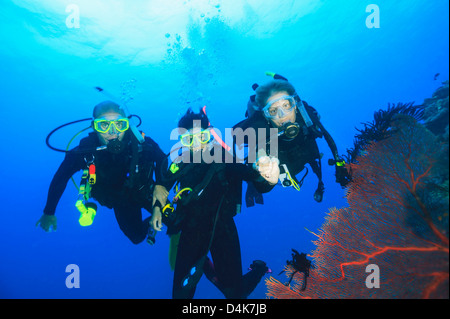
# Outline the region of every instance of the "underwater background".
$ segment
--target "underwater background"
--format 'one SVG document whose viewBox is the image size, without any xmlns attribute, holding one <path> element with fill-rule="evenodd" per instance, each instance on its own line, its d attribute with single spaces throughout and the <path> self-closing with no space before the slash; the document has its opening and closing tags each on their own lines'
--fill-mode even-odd
<svg viewBox="0 0 450 319">
<path fill-rule="evenodd" d="M 112 211 L 101 206 L 92 227 L 80 227 L 75 206 L 77 191 L 70 181 L 57 209 L 58 230 L 48 234 L 34 226 L 44 209 L 49 184 L 64 155 L 50 150 L 45 144 L 46 134 L 61 124 L 91 116 L 93 105 L 108 98 L 93 89 L 100 86 L 127 104 L 131 113 L 139 115 L 144 120 L 140 128 L 167 153 L 173 144 L 169 137 L 180 116 L 190 107 L 196 110 L 205 105 L 211 124 L 223 132 L 243 119 L 252 84 L 268 82 L 266 71 L 276 72 L 288 78 L 295 86 L 301 98 L 317 109 L 325 127 L 334 138 L 341 154 L 352 145 L 357 126 L 373 119 L 373 113 L 391 103 L 414 102 L 420 104 L 448 79 L 449 37 L 449 1 L 327 0 L 227 0 L 132 0 L 78 0 L 2 0 L 0 4 L 0 106 L 2 117 L 1 151 L 0 298 L 171 298 L 172 276 L 168 261 L 169 240 L 164 232 L 158 233 L 156 245 L 132 244 L 120 231 Z M 241 214 L 235 217 L 240 237 L 244 273 L 255 258 L 265 260 L 277 279 L 293 249 L 307 253 L 314 249 L 312 232 L 320 227 L 329 208 L 346 206 L 345 191 L 335 182 L 334 169 L 326 164 L 331 155 L 325 140 L 319 139 L 325 187 L 324 202 L 316 203 L 312 197 L 318 181 L 313 173 L 309 173 L 300 192 L 278 186 L 264 197 L 265 204 L 247 208 L 243 205 Z M 63 149 L 75 133 L 87 126 L 85 122 L 62 129 L 52 137 L 52 144 Z M 224 298 L 204 276 L 197 287 L 195 298 Z M 68 289 L 65 284 L 68 264 L 77 264 L 80 270 L 80 288 Z M 372 12 L 366 10 L 373 3 L 379 7 L 380 27 L 370 28 L 366 20 Z M 75 6 L 80 12 L 79 28 L 67 21 Z M 262 281 L 249 298 L 265 298 L 266 287 Z M 78 183 L 81 175 L 77 174 L 74 179 Z"/>
</svg>

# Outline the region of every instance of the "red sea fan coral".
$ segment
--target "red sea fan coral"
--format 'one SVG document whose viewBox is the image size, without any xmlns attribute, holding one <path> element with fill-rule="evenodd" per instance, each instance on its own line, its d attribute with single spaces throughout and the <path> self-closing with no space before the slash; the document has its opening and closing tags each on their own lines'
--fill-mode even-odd
<svg viewBox="0 0 450 319">
<path fill-rule="evenodd" d="M 311 255 L 314 260 L 315 268 L 311 269 L 306 290 L 302 291 L 303 274 L 295 274 L 293 284 L 287 286 L 272 277 L 266 280 L 268 291 L 266 296 L 276 298 L 445 298 L 449 297 L 448 160 L 448 144 L 439 144 L 435 136 L 410 116 L 397 116 L 391 127 L 394 132 L 389 138 L 370 144 L 352 167 L 353 180 L 347 192 L 349 207 L 340 209 L 331 209 L 315 241 L 317 248 Z M 290 276 L 294 270 L 290 266 L 286 266 L 286 275 Z M 374 286 L 372 281 L 379 275 L 379 286 Z"/>
</svg>

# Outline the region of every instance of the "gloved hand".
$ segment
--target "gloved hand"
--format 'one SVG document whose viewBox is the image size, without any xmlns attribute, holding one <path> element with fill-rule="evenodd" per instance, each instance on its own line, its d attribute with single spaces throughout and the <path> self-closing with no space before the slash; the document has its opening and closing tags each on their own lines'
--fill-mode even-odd
<svg viewBox="0 0 450 319">
<path fill-rule="evenodd" d="M 329 159 L 328 164 L 332 166 L 333 164 L 335 167 L 336 172 L 335 174 L 336 178 L 336 182 L 338 183 L 343 187 L 344 187 L 351 181 L 351 177 L 346 166 L 346 164 L 344 160 L 340 157 L 336 155 L 335 159 Z"/>
<path fill-rule="evenodd" d="M 348 172 L 347 168 L 344 166 L 336 166 L 336 175 L 335 173 L 336 178 L 336 182 L 340 184 L 343 188 L 344 187 L 351 181 L 351 177 Z"/>
<path fill-rule="evenodd" d="M 36 227 L 40 226 L 43 230 L 47 232 L 56 231 L 57 227 L 57 221 L 56 216 L 52 215 L 43 214 L 37 222 L 36 225 Z"/>
</svg>

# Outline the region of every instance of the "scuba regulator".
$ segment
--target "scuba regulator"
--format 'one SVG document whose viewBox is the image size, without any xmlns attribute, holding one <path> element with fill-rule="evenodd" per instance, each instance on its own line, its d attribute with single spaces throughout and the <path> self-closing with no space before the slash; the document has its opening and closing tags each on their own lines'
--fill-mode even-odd
<svg viewBox="0 0 450 319">
<path fill-rule="evenodd" d="M 119 154 L 123 152 L 126 149 L 127 143 L 123 141 L 121 141 L 117 138 L 109 141 L 107 145 L 105 145 L 101 146 L 96 149 L 98 151 L 102 150 L 106 150 L 111 153 L 114 154 Z"/>
<path fill-rule="evenodd" d="M 297 123 L 288 122 L 282 125 L 279 129 L 278 135 L 279 137 L 283 137 L 289 140 L 293 139 L 299 134 L 300 130 L 300 125 Z"/>
</svg>

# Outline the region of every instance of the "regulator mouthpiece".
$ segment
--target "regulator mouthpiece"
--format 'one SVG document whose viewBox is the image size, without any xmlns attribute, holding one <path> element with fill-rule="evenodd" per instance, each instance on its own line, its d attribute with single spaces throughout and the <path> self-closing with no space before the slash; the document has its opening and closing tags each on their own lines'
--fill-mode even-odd
<svg viewBox="0 0 450 319">
<path fill-rule="evenodd" d="M 123 152 L 125 149 L 125 143 L 122 142 L 117 139 L 112 139 L 114 140 L 110 140 L 107 145 L 107 150 L 112 153 L 114 154 L 118 154 Z"/>
<path fill-rule="evenodd" d="M 278 136 L 282 136 L 286 138 L 287 139 L 293 139 L 298 135 L 300 131 L 300 127 L 298 123 L 294 123 L 288 122 L 289 123 L 285 123 L 279 130 Z"/>
</svg>

